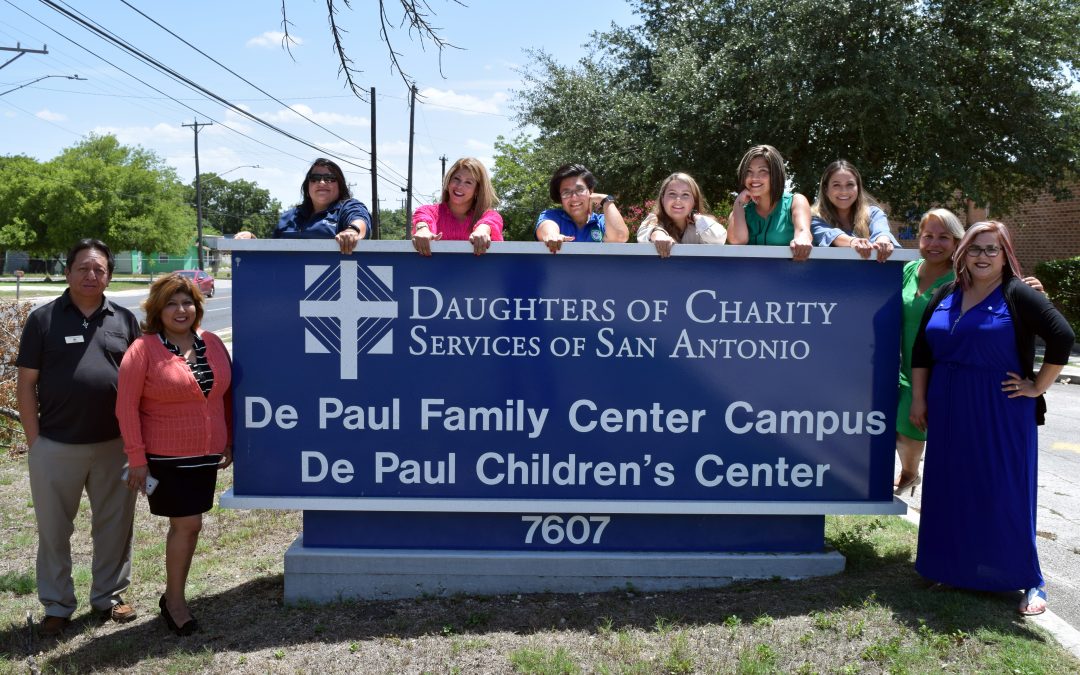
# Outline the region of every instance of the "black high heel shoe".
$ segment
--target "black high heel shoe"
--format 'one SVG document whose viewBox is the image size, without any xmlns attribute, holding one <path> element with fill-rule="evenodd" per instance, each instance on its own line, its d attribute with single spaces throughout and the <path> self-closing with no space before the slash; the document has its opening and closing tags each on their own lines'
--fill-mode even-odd
<svg viewBox="0 0 1080 675">
<path fill-rule="evenodd" d="M 194 616 L 181 626 L 178 626 L 173 619 L 167 608 L 166 599 L 164 594 L 160 597 L 159 604 L 162 618 L 164 619 L 169 629 L 179 636 L 187 636 L 192 634 L 198 630 L 198 623 Z"/>
<path fill-rule="evenodd" d="M 894 489 L 894 495 L 901 495 L 910 488 L 909 496 L 913 496 L 916 488 L 922 483 L 922 477 L 919 473 L 913 474 L 908 474 L 901 471 L 900 482 Z"/>
</svg>

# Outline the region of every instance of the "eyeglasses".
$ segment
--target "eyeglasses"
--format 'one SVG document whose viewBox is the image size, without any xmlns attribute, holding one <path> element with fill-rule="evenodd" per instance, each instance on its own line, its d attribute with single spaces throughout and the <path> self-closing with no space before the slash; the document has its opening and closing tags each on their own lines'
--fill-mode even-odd
<svg viewBox="0 0 1080 675">
<path fill-rule="evenodd" d="M 579 186 L 572 190 L 566 190 L 561 192 L 560 195 L 561 199 L 565 200 L 575 196 L 584 196 L 590 190 L 585 186 Z"/>
<path fill-rule="evenodd" d="M 308 174 L 308 182 L 311 184 L 325 183 L 329 184 L 333 184 L 337 182 L 337 177 L 332 174 L 324 174 L 321 173 L 317 174 Z"/>
<path fill-rule="evenodd" d="M 1001 251 L 1001 247 L 993 245 L 983 247 L 972 245 L 966 250 L 966 255 L 970 257 L 979 257 L 980 255 L 984 255 L 989 258 L 997 257 Z"/>
</svg>

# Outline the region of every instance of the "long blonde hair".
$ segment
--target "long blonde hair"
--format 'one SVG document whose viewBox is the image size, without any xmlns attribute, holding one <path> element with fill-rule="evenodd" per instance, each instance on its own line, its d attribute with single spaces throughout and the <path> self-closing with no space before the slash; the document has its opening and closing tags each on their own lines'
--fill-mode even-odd
<svg viewBox="0 0 1080 675">
<path fill-rule="evenodd" d="M 441 202 L 445 204 L 449 204 L 449 188 L 451 177 L 461 169 L 465 169 L 472 175 L 476 182 L 475 195 L 468 216 L 470 224 L 475 223 L 487 211 L 495 207 L 497 200 L 486 168 L 480 160 L 470 157 L 464 157 L 456 161 L 450 168 L 444 177 L 442 185 Z"/>
<path fill-rule="evenodd" d="M 841 159 L 833 162 L 827 166 L 820 180 L 817 197 L 811 211 L 813 216 L 817 216 L 826 221 L 831 226 L 842 229 L 836 209 L 827 196 L 828 182 L 834 174 L 840 171 L 848 171 L 855 177 L 858 195 L 852 208 L 852 233 L 854 237 L 864 239 L 869 237 L 870 207 L 877 206 L 876 200 L 865 191 L 861 175 L 854 165 L 845 160 Z"/>
</svg>

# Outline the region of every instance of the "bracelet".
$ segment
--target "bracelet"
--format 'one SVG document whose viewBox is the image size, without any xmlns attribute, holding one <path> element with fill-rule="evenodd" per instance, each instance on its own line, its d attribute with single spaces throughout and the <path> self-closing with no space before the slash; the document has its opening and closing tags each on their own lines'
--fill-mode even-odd
<svg viewBox="0 0 1080 675">
<path fill-rule="evenodd" d="M 422 222 L 414 226 L 414 233 L 417 231 L 422 228 L 428 228 L 429 230 L 429 226 L 426 222 Z"/>
<path fill-rule="evenodd" d="M 362 232 L 361 231 L 360 227 L 354 224 L 351 223 L 346 226 L 346 229 L 350 229 L 358 233 L 358 234 Z"/>
</svg>

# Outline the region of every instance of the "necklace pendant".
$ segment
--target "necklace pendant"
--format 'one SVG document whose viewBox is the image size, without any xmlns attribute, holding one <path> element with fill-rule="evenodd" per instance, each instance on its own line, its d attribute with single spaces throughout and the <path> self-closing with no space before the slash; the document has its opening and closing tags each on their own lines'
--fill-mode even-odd
<svg viewBox="0 0 1080 675">
<path fill-rule="evenodd" d="M 89 327 L 89 323 L 87 319 L 84 318 L 84 320 L 82 323 L 82 327 L 85 329 Z"/>
</svg>

